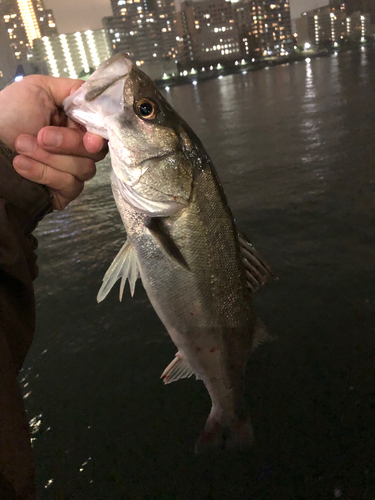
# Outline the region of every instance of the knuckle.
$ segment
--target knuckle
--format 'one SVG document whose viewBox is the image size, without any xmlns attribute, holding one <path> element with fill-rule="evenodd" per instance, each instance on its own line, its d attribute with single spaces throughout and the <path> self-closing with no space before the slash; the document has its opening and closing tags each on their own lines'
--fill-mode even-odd
<svg viewBox="0 0 375 500">
<path fill-rule="evenodd" d="M 37 182 L 43 184 L 48 185 L 49 173 L 49 166 L 43 163 L 38 162 L 34 164 L 35 173 L 36 179 L 37 177 Z"/>
<path fill-rule="evenodd" d="M 96 173 L 96 168 L 94 160 L 86 159 L 86 161 L 82 161 L 79 171 L 79 175 L 76 177 L 82 181 L 86 181 L 91 179 Z"/>
<path fill-rule="evenodd" d="M 69 148 L 72 152 L 78 152 L 82 150 L 83 148 L 83 143 L 82 139 L 83 137 L 82 132 L 77 129 L 76 130 L 65 128 L 65 130 L 67 137 L 67 144 Z"/>
</svg>

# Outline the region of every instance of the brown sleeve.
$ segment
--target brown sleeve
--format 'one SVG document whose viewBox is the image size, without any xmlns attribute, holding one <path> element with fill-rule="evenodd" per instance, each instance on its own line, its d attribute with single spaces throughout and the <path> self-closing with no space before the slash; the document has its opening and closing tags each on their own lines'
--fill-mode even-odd
<svg viewBox="0 0 375 500">
<path fill-rule="evenodd" d="M 17 381 L 17 374 L 21 368 L 33 338 L 35 326 L 35 305 L 32 281 L 36 278 L 38 272 L 36 264 L 36 240 L 30 235 L 40 219 L 51 210 L 51 197 L 47 189 L 21 178 L 13 169 L 11 153 L 0 147 L 0 498 L 15 498 L 21 500 L 35 499 L 33 461 L 30 443 L 27 418 L 24 411 L 22 397 Z"/>
</svg>

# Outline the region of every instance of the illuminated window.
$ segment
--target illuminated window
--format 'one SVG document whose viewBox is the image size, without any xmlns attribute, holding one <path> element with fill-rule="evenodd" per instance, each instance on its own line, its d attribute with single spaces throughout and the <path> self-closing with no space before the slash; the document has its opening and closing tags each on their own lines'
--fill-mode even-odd
<svg viewBox="0 0 375 500">
<path fill-rule="evenodd" d="M 40 29 L 39 28 L 33 5 L 31 0 L 17 0 L 18 5 L 21 15 L 24 26 L 29 44 L 32 45 L 33 40 L 41 37 Z"/>
</svg>

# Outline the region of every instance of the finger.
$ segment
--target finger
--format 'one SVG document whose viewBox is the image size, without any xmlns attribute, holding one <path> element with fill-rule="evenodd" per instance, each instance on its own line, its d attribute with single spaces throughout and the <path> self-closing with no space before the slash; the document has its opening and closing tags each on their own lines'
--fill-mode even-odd
<svg viewBox="0 0 375 500">
<path fill-rule="evenodd" d="M 101 151 L 93 153 L 87 151 L 84 142 L 85 131 L 79 129 L 75 129 L 64 127 L 59 127 L 49 126 L 41 129 L 38 134 L 37 140 L 40 147 L 52 153 L 64 155 L 69 155 L 85 157 L 89 157 L 95 161 L 99 161 L 103 159 L 106 153 L 105 151 Z"/>
<path fill-rule="evenodd" d="M 80 87 L 84 82 L 83 80 L 64 78 L 57 78 L 49 76 L 45 76 L 43 80 L 45 86 L 45 90 L 50 94 L 53 100 L 56 104 L 56 106 L 62 106 L 64 99 L 80 88 Z"/>
<path fill-rule="evenodd" d="M 97 153 L 101 153 L 104 155 L 103 158 L 107 154 L 108 150 L 107 141 L 101 137 L 95 134 L 88 132 L 86 132 L 83 138 L 83 142 L 86 150 L 90 153 L 94 154 Z"/>
<path fill-rule="evenodd" d="M 71 174 L 66 172 L 62 172 L 28 157 L 20 155 L 15 157 L 13 161 L 13 165 L 16 171 L 22 176 L 27 179 L 47 186 L 52 190 L 54 197 L 54 208 L 61 210 L 67 206 L 69 202 L 76 198 L 82 191 L 84 183 Z"/>
<path fill-rule="evenodd" d="M 17 152 L 24 156 L 55 169 L 75 176 L 78 180 L 85 181 L 93 178 L 96 172 L 95 162 L 91 158 L 68 155 L 57 154 L 51 153 L 38 146 L 37 140 L 35 137 L 24 134 L 17 137 L 15 146 Z"/>
</svg>

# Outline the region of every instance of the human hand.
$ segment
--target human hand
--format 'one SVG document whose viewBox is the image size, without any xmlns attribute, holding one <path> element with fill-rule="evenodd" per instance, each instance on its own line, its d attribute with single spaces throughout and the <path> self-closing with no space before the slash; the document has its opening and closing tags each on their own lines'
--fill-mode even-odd
<svg viewBox="0 0 375 500">
<path fill-rule="evenodd" d="M 103 159 L 107 152 L 106 141 L 97 135 L 86 132 L 82 127 L 69 119 L 63 112 L 62 103 L 65 98 L 79 88 L 84 82 L 80 80 L 33 75 L 11 85 L 0 92 L 0 109 L 2 109 L 2 117 L 0 123 L 0 138 L 3 143 L 20 154 L 14 158 L 13 164 L 16 171 L 25 178 L 48 186 L 53 191 L 53 208 L 61 210 L 83 190 L 84 182 L 95 175 L 95 162 Z"/>
</svg>

